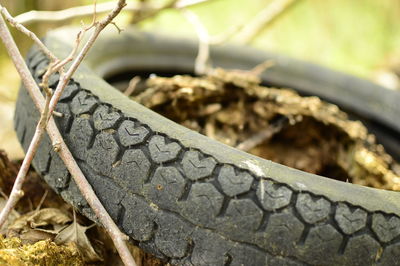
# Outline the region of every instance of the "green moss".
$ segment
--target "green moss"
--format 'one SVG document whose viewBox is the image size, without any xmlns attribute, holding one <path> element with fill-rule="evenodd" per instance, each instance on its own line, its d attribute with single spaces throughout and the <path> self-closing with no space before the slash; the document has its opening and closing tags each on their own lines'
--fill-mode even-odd
<svg viewBox="0 0 400 266">
<path fill-rule="evenodd" d="M 59 246 L 49 240 L 36 242 L 37 243 L 31 245 L 27 244 L 27 245 L 22 244 L 20 238 L 5 238 L 7 239 L 0 238 L 0 264 L 3 265 L 57 265 L 70 265 L 77 266 L 84 265 L 80 255 L 76 246 L 71 244 L 62 246 Z"/>
</svg>

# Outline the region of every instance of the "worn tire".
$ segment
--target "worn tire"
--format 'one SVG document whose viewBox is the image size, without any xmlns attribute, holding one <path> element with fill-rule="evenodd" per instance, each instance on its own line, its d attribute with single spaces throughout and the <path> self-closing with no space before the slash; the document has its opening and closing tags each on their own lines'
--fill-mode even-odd
<svg viewBox="0 0 400 266">
<path fill-rule="evenodd" d="M 119 227 L 145 250 L 174 264 L 183 265 L 400 265 L 400 197 L 398 193 L 374 189 L 341 182 L 295 170 L 239 151 L 191 131 L 130 100 L 106 83 L 101 77 L 105 75 L 106 64 L 99 61 L 101 51 L 110 44 L 122 54 L 121 47 L 129 47 L 122 51 L 135 60 L 134 42 L 150 44 L 157 41 L 157 37 L 128 31 L 123 35 L 103 34 L 85 65 L 81 66 L 68 85 L 56 109 L 65 115 L 61 118 L 55 118 L 61 133 L 82 170 L 93 187 L 97 195 Z M 33 163 L 34 167 L 57 192 L 81 212 L 95 221 L 94 215 L 56 152 L 52 150 L 50 139 L 46 136 L 41 144 Z M 16 106 L 15 126 L 19 140 L 26 151 L 33 135 L 38 113 L 25 89 L 21 89 Z M 64 36 L 73 36 L 63 31 L 50 33 L 46 40 L 46 45 L 62 58 L 69 50 L 71 46 Z M 28 66 L 38 81 L 47 65 L 46 57 L 34 47 L 27 58 Z M 56 86 L 59 78 L 56 74 L 50 81 L 52 89 Z M 389 115 L 399 117 L 400 111 L 396 106 Z M 377 113 L 368 110 L 364 115 L 379 117 Z M 388 121 L 387 126 L 395 125 L 394 130 L 398 129 L 398 122 Z M 252 54 L 255 50 L 245 50 L 244 54 Z M 190 57 L 196 55 L 194 45 Z M 107 61 L 112 65 L 115 56 Z M 138 59 L 144 54 L 137 52 Z M 149 66 L 155 63 L 148 61 Z"/>
</svg>

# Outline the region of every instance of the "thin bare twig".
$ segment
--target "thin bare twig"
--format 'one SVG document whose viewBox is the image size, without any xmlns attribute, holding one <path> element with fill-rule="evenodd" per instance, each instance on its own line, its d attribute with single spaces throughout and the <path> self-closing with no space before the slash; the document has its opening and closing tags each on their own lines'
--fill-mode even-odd
<svg viewBox="0 0 400 266">
<path fill-rule="evenodd" d="M 199 40 L 198 53 L 195 62 L 194 70 L 195 74 L 200 75 L 205 74 L 209 68 L 209 59 L 210 51 L 209 53 L 210 38 L 207 29 L 203 25 L 197 15 L 191 11 L 182 8 L 182 12 L 184 16 L 192 25 L 195 29 Z"/>
<path fill-rule="evenodd" d="M 97 13 L 97 0 L 94 0 L 93 7 L 93 11 L 92 22 L 89 27 L 85 28 L 85 31 L 89 30 L 91 28 L 95 25 L 96 21 Z"/>
<path fill-rule="evenodd" d="M 22 186 L 31 162 L 43 135 L 46 123 L 48 134 L 54 144 L 54 148 L 59 154 L 70 172 L 82 194 L 97 216 L 102 224 L 110 235 L 120 255 L 123 262 L 127 265 L 136 265 L 129 250 L 126 245 L 127 236 L 121 233 L 116 225 L 98 199 L 92 188 L 79 168 L 70 151 L 63 141 L 62 137 L 51 115 L 63 90 L 76 69 L 83 59 L 104 27 L 112 21 L 125 5 L 125 0 L 119 0 L 118 4 L 108 16 L 100 22 L 93 21 L 92 25 L 85 30 L 94 27 L 93 33 L 66 73 L 62 71 L 63 66 L 71 60 L 76 51 L 74 50 L 71 55 L 62 61 L 52 57 L 50 53 L 46 51 L 45 47 L 37 38 L 34 34 L 11 19 L 9 21 L 34 40 L 35 39 L 39 47 L 48 55 L 52 62 L 51 66 L 48 70 L 42 83 L 46 84 L 50 75 L 56 71 L 60 71 L 60 80 L 49 104 L 50 94 L 47 90 L 46 105 L 39 89 L 29 71 L 2 17 L 0 19 L 0 36 L 4 43 L 19 73 L 24 84 L 32 98 L 37 108 L 41 111 L 42 115 L 36 129 L 25 158 L 14 184 L 12 192 L 8 201 L 0 214 L 0 225 L 4 223 L 4 219 L 6 218 L 17 202 L 23 196 Z M 158 12 L 165 8 L 174 7 L 177 1 L 172 1 L 170 6 L 159 9 Z M 78 33 L 77 42 L 79 43 L 81 37 Z M 3 14 L 7 17 L 7 13 Z"/>
<path fill-rule="evenodd" d="M 240 143 L 235 147 L 238 149 L 244 151 L 248 151 L 257 146 L 265 141 L 270 139 L 275 133 L 279 131 L 277 128 L 273 127 L 268 127 L 267 129 L 263 130 L 252 136 L 248 139 Z"/>
<path fill-rule="evenodd" d="M 87 5 L 85 6 L 80 6 L 62 10 L 58 11 L 38 11 L 34 10 L 19 15 L 14 18 L 16 22 L 27 25 L 28 24 L 40 22 L 64 22 L 73 19 L 89 16 L 93 14 L 93 5 Z M 149 12 L 163 8 L 165 6 L 158 5 L 143 7 L 140 3 L 134 2 L 129 2 L 123 11 L 130 11 L 136 12 L 140 10 L 143 12 Z M 176 2 L 173 6 L 168 6 L 168 8 L 181 8 L 188 7 L 200 4 L 210 0 L 181 0 Z M 114 7 L 114 2 L 108 2 L 104 3 L 98 4 L 96 10 L 97 14 L 107 13 L 111 11 Z"/>
<path fill-rule="evenodd" d="M 127 88 L 124 92 L 124 95 L 128 96 L 132 95 L 141 79 L 140 76 L 135 76 L 135 77 L 131 79 Z"/>
<path fill-rule="evenodd" d="M 75 47 L 69 56 L 65 59 L 61 61 L 57 59 L 54 63 L 50 63 L 47 70 L 46 71 L 42 78 L 42 82 L 39 84 L 43 89 L 46 95 L 45 100 L 45 107 L 42 113 L 41 114 L 41 118 L 39 124 L 43 129 L 45 129 L 49 118 L 51 114 L 49 111 L 49 107 L 51 98 L 53 94 L 50 88 L 49 87 L 48 82 L 50 77 L 53 73 L 58 72 L 63 73 L 63 68 L 70 60 L 71 62 L 75 53 L 78 48 L 80 40 L 79 35 L 81 34 L 78 34 L 76 46 Z M 54 110 L 53 113 L 54 115 Z"/>
<path fill-rule="evenodd" d="M 45 199 L 46 199 L 46 198 L 48 194 L 48 190 L 46 189 L 41 199 L 40 200 L 40 201 L 36 208 L 36 211 L 39 211 L 43 204 Z"/>
<path fill-rule="evenodd" d="M 184 16 L 188 21 L 195 28 L 199 41 L 198 53 L 195 61 L 194 74 L 201 75 L 207 73 L 210 68 L 210 45 L 219 45 L 224 43 L 234 37 L 243 43 L 247 43 L 251 41 L 267 26 L 291 6 L 297 0 L 276 0 L 260 12 L 250 23 L 234 26 L 225 32 L 216 36 L 210 36 L 207 29 L 201 22 L 198 16 L 191 11 L 185 9 L 181 9 Z M 257 75 L 271 66 L 272 62 L 267 62 L 266 65 L 262 65 L 258 68 L 250 71 Z"/>
<path fill-rule="evenodd" d="M 0 192 L 0 197 L 1 195 L 4 199 L 8 199 L 8 197 L 1 189 Z"/>
<path fill-rule="evenodd" d="M 208 36 L 208 46 L 213 45 L 220 45 L 225 43 L 231 39 L 235 39 L 239 42 L 245 44 L 249 43 L 260 34 L 263 29 L 264 29 L 290 8 L 298 0 L 275 0 L 261 11 L 249 22 L 244 23 L 239 25 L 235 25 L 223 32 L 215 36 Z M 188 20 L 196 29 L 200 40 L 205 39 L 203 34 L 200 32 L 207 31 L 198 18 L 197 15 L 191 12 L 192 19 L 187 14 L 186 17 Z M 203 44 L 203 48 L 205 51 L 205 45 Z M 199 50 L 200 53 L 200 47 Z"/>
<path fill-rule="evenodd" d="M 94 31 L 72 64 L 69 69 L 66 73 L 61 75 L 60 80 L 55 91 L 50 103 L 49 110 L 51 114 L 54 110 L 58 101 L 61 96 L 63 89 L 67 84 L 69 80 L 92 46 L 100 33 L 115 17 L 125 5 L 125 0 L 119 0 L 118 7 L 121 5 L 120 9 L 115 8 L 108 16 L 101 21 L 95 23 L 94 27 Z"/>
<path fill-rule="evenodd" d="M 60 77 L 64 72 L 64 66 L 68 63 L 73 60 L 77 53 L 79 48 L 80 43 L 85 33 L 92 28 L 95 27 L 96 21 L 97 12 L 96 11 L 96 5 L 98 1 L 94 0 L 93 11 L 93 16 L 92 23 L 88 26 L 79 31 L 76 37 L 75 41 L 75 45 L 70 53 L 66 58 L 62 60 L 58 60 L 53 63 L 49 64 L 49 66 L 46 72 L 43 76 L 41 86 L 44 90 L 46 94 L 45 103 L 45 108 L 42 115 L 45 119 L 41 119 L 41 125 L 44 129 L 46 126 L 49 118 L 54 112 L 54 108 L 52 109 L 50 105 L 51 98 L 53 94 L 48 85 L 48 81 L 51 75 L 56 72 L 60 72 Z M 60 89 L 63 90 L 64 88 Z"/>
<path fill-rule="evenodd" d="M 1 5 L 0 6 L 1 12 L 4 16 L 5 18 L 10 24 L 12 26 L 26 35 L 33 40 L 36 45 L 43 51 L 52 62 L 55 62 L 57 59 L 53 54 L 40 40 L 34 33 L 30 31 L 22 25 L 14 18 L 10 15 L 7 9 Z"/>
<path fill-rule="evenodd" d="M 245 25 L 241 31 L 237 34 L 235 38 L 240 42 L 245 44 L 249 43 L 255 39 L 262 31 L 264 29 L 274 21 L 292 6 L 298 0 L 275 0 L 265 8 L 256 15 L 254 19 Z"/>
<path fill-rule="evenodd" d="M 19 15 L 15 17 L 15 21 L 22 24 L 29 24 L 39 22 L 64 22 L 69 20 L 93 15 L 93 5 L 88 5 L 84 6 L 79 6 L 66 9 L 58 11 L 39 11 L 33 10 Z M 97 14 L 107 13 L 113 10 L 115 5 L 114 1 L 98 4 L 97 3 L 96 10 Z M 139 9 L 138 3 L 129 2 L 124 9 L 126 11 L 134 11 Z"/>
<path fill-rule="evenodd" d="M 250 70 L 249 71 L 252 75 L 259 76 L 266 70 L 274 66 L 275 65 L 275 61 L 271 59 L 269 60 L 267 60 L 257 65 Z"/>
<path fill-rule="evenodd" d="M 92 188 L 79 168 L 70 151 L 63 141 L 53 118 L 50 118 L 47 128 L 48 133 L 53 143 L 58 143 L 60 155 L 86 200 L 110 235 L 125 265 L 136 265 L 129 250 L 126 245 L 125 241 L 127 237 L 121 233 L 98 199 Z M 4 21 L 3 17 L 0 16 L 0 36 L 8 51 L 24 84 L 38 109 L 43 113 L 44 109 L 44 101 L 39 89 L 28 69 Z M 17 202 L 23 194 L 21 187 L 33 157 L 43 135 L 43 129 L 39 123 L 36 128 L 35 133 L 13 187 L 13 192 L 0 214 L 0 226 L 4 224 L 6 218 Z M 61 81 L 58 85 L 55 93 L 50 103 L 49 111 L 50 113 L 54 110 L 56 103 L 68 81 L 90 48 L 101 31 L 121 10 L 125 5 L 125 0 L 119 0 L 118 4 L 108 16 L 102 21 L 97 23 L 94 31 L 92 35 L 66 74 L 61 74 Z"/>
<path fill-rule="evenodd" d="M 48 111 L 51 97 L 52 93 L 48 86 L 48 82 L 50 75 L 59 70 L 69 61 L 61 61 L 45 46 L 35 34 L 19 23 L 11 16 L 6 8 L 0 5 L 1 12 L 9 23 L 18 30 L 32 39 L 42 52 L 50 59 L 50 63 L 48 68 L 46 72 L 43 77 L 41 85 L 46 95 L 45 103 L 45 107 L 42 114 L 43 118 L 40 119 L 39 125 L 43 128 L 45 128 L 47 123 L 48 117 Z"/>
<path fill-rule="evenodd" d="M 265 129 L 259 132 L 252 136 L 248 139 L 238 144 L 236 147 L 238 149 L 246 152 L 266 141 L 270 139 L 271 137 L 282 129 L 282 126 L 277 126 L 279 127 L 274 126 L 270 126 Z"/>
<path fill-rule="evenodd" d="M 126 245 L 125 241 L 127 237 L 121 233 L 119 229 L 98 199 L 92 189 L 88 190 L 87 187 L 90 185 L 75 162 L 69 169 L 71 174 L 75 173 L 77 174 L 74 179 L 78 187 L 108 233 L 113 241 L 125 265 L 136 265 L 136 264 L 129 250 Z M 125 5 L 126 5 L 125 0 L 119 0 L 117 6 L 104 19 L 99 22 L 95 22 L 94 31 L 80 52 L 75 59 L 66 73 L 61 75 L 60 80 L 55 91 L 50 103 L 49 112 L 52 113 L 61 95 L 64 88 L 94 43 L 100 33 L 120 12 Z M 72 155 L 66 147 L 67 147 L 63 141 L 58 141 L 60 148 L 60 155 L 64 155 L 65 161 L 75 161 Z"/>
<path fill-rule="evenodd" d="M 35 134 L 30 144 L 28 149 L 24 160 L 21 166 L 13 186 L 12 192 L 9 197 L 5 205 L 0 214 L 0 227 L 2 227 L 6 221 L 9 214 L 12 210 L 19 199 L 23 196 L 22 185 L 25 177 L 29 169 L 30 164 L 37 149 L 42 135 L 41 133 L 44 129 L 38 124 L 35 131 Z M 42 98 L 36 97 L 39 95 L 35 95 L 34 100 L 38 101 L 38 103 L 40 110 L 44 110 L 44 104 L 43 97 L 40 93 L 40 91 L 32 77 L 11 35 L 8 29 L 2 16 L 0 16 L 0 36 L 7 49 L 7 51 L 13 60 L 17 70 L 20 75 L 22 80 L 26 81 L 26 86 L 32 88 L 37 88 L 41 97 Z"/>
<path fill-rule="evenodd" d="M 42 128 L 46 128 L 47 123 L 49 118 L 54 111 L 50 113 L 49 109 L 50 101 L 53 94 L 48 85 L 49 78 L 53 73 L 60 72 L 61 75 L 64 71 L 64 67 L 68 62 L 72 61 L 78 51 L 79 45 L 83 37 L 84 33 L 92 27 L 93 27 L 96 15 L 96 0 L 94 6 L 93 20 L 92 24 L 88 27 L 85 28 L 78 33 L 76 38 L 76 42 L 74 48 L 66 58 L 62 60 L 57 59 L 49 64 L 48 68 L 42 78 L 42 81 L 40 85 L 43 89 L 46 95 L 45 102 L 45 107 L 41 115 L 40 123 L 39 124 Z"/>
</svg>

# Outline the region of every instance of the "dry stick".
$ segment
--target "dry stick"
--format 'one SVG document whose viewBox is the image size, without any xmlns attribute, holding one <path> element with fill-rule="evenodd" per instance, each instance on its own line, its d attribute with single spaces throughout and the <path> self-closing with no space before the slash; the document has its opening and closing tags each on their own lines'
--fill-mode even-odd
<svg viewBox="0 0 400 266">
<path fill-rule="evenodd" d="M 254 40 L 257 36 L 264 28 L 272 23 L 276 19 L 291 7 L 297 0 L 276 0 L 273 2 L 257 14 L 256 17 L 245 26 L 243 28 L 235 37 L 239 42 L 244 43 L 249 43 Z"/>
<path fill-rule="evenodd" d="M 128 248 L 125 241 L 128 237 L 121 233 L 116 225 L 98 199 L 91 186 L 86 179 L 68 148 L 64 142 L 52 116 L 47 126 L 48 133 L 53 143 L 58 142 L 59 148 L 59 154 L 70 173 L 73 177 L 82 194 L 99 219 L 102 224 L 110 235 L 125 265 L 136 265 Z M 5 45 L 9 54 L 15 65 L 19 73 L 24 84 L 38 109 L 43 112 L 44 108 L 44 101 L 40 91 L 26 65 L 4 21 L 3 17 L 0 16 L 0 37 Z M 4 224 L 6 218 L 15 204 L 21 196 L 22 192 L 21 187 L 34 154 L 39 142 L 41 134 L 35 133 L 34 137 L 31 143 L 24 161 L 13 188 L 14 193 L 10 194 L 10 198 L 0 214 L 0 225 Z M 119 12 L 123 7 L 126 1 L 120 0 L 117 7 L 114 10 L 105 20 L 98 24 L 97 29 L 93 35 L 97 37 L 99 33 Z M 80 61 L 83 59 L 82 52 L 76 61 Z M 67 77 L 72 75 L 72 71 L 68 71 Z M 87 51 L 90 45 L 86 45 L 84 49 Z M 93 43 L 95 38 L 91 38 L 91 43 Z M 15 195 L 13 200 L 11 195 Z M 51 104 L 55 105 L 54 100 Z M 57 89 L 62 88 L 59 85 Z M 40 129 L 39 124 L 37 129 Z"/>
<path fill-rule="evenodd" d="M 66 64 L 73 59 L 73 55 L 74 51 L 67 58 L 61 61 L 59 60 L 49 64 L 48 68 L 43 76 L 42 81 L 39 85 L 42 87 L 46 95 L 45 100 L 45 107 L 42 113 L 41 114 L 41 118 L 39 124 L 43 129 L 45 129 L 49 118 L 54 112 L 49 112 L 49 108 L 50 102 L 51 99 L 53 94 L 51 90 L 48 85 L 48 82 L 51 75 L 52 74 L 59 71 L 61 75 L 62 72 L 63 74 L 63 68 L 65 64 Z M 76 46 L 73 50 L 77 49 L 79 44 L 79 40 Z M 57 116 L 58 115 L 59 117 L 59 113 L 55 115 Z"/>
<path fill-rule="evenodd" d="M 66 86 L 69 80 L 80 64 L 94 43 L 100 33 L 113 19 L 120 11 L 124 6 L 126 0 L 119 0 L 118 5 L 121 8 L 116 8 L 104 19 L 100 22 L 94 23 L 94 31 L 74 61 L 71 66 L 66 73 L 61 75 L 60 79 L 50 103 L 49 110 L 51 114 L 54 110 L 58 101 L 61 96 L 63 88 Z"/>
<path fill-rule="evenodd" d="M 235 25 L 230 28 L 226 31 L 219 34 L 215 36 L 210 36 L 209 45 L 220 45 L 226 43 L 229 39 L 235 38 L 241 43 L 246 44 L 254 40 L 261 31 L 286 11 L 297 1 L 295 0 L 274 0 L 276 1 L 269 5 L 259 13 L 249 22 L 245 24 Z"/>
<path fill-rule="evenodd" d="M 50 64 L 47 70 L 42 79 L 41 85 L 46 93 L 46 103 L 44 112 L 42 114 L 45 118 L 45 122 L 44 126 L 46 125 L 50 117 L 54 112 L 55 107 L 51 109 L 50 105 L 52 93 L 48 86 L 48 82 L 50 75 L 56 72 L 60 72 L 60 80 L 64 72 L 64 67 L 68 62 L 72 61 L 76 54 L 78 50 L 79 46 L 84 34 L 89 30 L 95 26 L 96 22 L 96 6 L 97 2 L 94 0 L 93 18 L 92 22 L 88 27 L 84 27 L 81 31 L 79 31 L 76 37 L 75 45 L 71 52 L 65 59 L 56 61 L 54 64 Z M 65 85 L 60 86 L 60 91 L 61 89 L 60 96 L 64 89 L 70 78 L 67 78 Z M 55 103 L 56 106 L 59 96 Z M 56 92 L 59 87 L 57 85 Z M 71 65 L 70 70 L 73 68 Z"/>
<path fill-rule="evenodd" d="M 18 23 L 16 19 L 12 17 L 6 8 L 0 5 L 1 12 L 9 23 L 18 30 L 32 39 L 39 48 L 51 61 L 47 70 L 43 77 L 42 81 L 41 86 L 46 93 L 45 106 L 44 110 L 41 115 L 46 117 L 43 118 L 45 119 L 41 119 L 39 125 L 44 128 L 46 127 L 48 114 L 48 108 L 52 94 L 52 92 L 48 86 L 48 82 L 50 75 L 59 70 L 69 61 L 65 60 L 61 61 L 40 41 L 40 40 L 34 33 L 29 30 L 19 23 Z M 68 58 L 70 62 L 72 58 Z"/>
<path fill-rule="evenodd" d="M 59 151 L 59 155 L 64 162 L 67 168 L 73 177 L 81 192 L 103 225 L 110 235 L 120 255 L 123 262 L 127 265 L 136 265 L 129 250 L 126 245 L 125 241 L 127 237 L 121 233 L 96 196 L 92 188 L 79 168 L 68 148 L 63 141 L 53 118 L 49 116 L 49 121 L 47 127 L 48 133 L 53 143 L 55 150 Z M 29 71 L 2 17 L 0 19 L 0 36 L 6 46 L 7 50 L 17 69 L 25 86 L 38 109 L 43 113 L 45 109 L 44 101 L 39 89 Z M 13 188 L 14 193 L 14 197 L 7 202 L 9 204 L 2 211 L 0 215 L 0 225 L 5 223 L 1 220 L 6 217 L 23 193 L 21 188 L 28 169 L 43 134 L 43 123 L 38 124 L 37 129 L 29 147 L 24 161 Z M 106 19 L 96 25 L 96 30 L 85 46 L 75 62 L 74 69 L 78 66 L 100 32 L 121 10 L 125 4 L 125 1 L 120 0 L 117 7 L 113 11 Z M 61 81 L 57 87 L 56 92 L 52 98 L 49 113 L 53 111 L 58 100 L 62 93 L 63 86 L 65 87 L 67 79 L 71 77 L 74 71 L 72 65 L 69 72 L 61 77 Z M 187 1 L 189 6 L 205 1 Z M 32 36 L 33 33 L 28 32 L 28 36 Z M 44 116 L 40 117 L 43 121 Z"/>
<path fill-rule="evenodd" d="M 84 6 L 80 6 L 62 10 L 58 11 L 38 11 L 34 10 L 19 15 L 14 18 L 16 22 L 23 24 L 29 24 L 37 22 L 64 22 L 69 20 L 78 18 L 88 16 L 93 14 L 93 5 L 88 5 Z M 163 8 L 165 6 L 152 6 L 144 7 L 145 10 L 142 10 L 143 6 L 136 2 L 129 2 L 123 11 L 140 11 L 138 10 L 149 12 Z M 180 8 L 192 6 L 208 1 L 209 0 L 181 0 L 176 2 L 174 6 L 169 6 L 169 8 Z M 105 2 L 107 3 L 97 4 L 96 10 L 97 14 L 106 13 L 111 11 L 114 7 L 114 2 Z"/>
<path fill-rule="evenodd" d="M 35 210 L 37 211 L 35 212 L 39 211 L 43 204 L 45 199 L 46 199 L 46 198 L 48 194 L 48 190 L 46 189 L 40 200 L 40 201 Z"/>
<path fill-rule="evenodd" d="M 196 14 L 186 9 L 182 9 L 182 12 L 186 19 L 192 24 L 195 29 L 199 39 L 198 53 L 195 62 L 195 74 L 201 75 L 207 73 L 209 69 L 210 58 L 210 45 L 219 45 L 224 43 L 235 36 L 241 43 L 247 43 L 251 41 L 268 25 L 272 22 L 292 5 L 297 0 L 276 0 L 264 9 L 248 24 L 237 25 L 217 36 L 209 36 L 208 32 Z M 266 66 L 261 66 L 261 69 L 269 68 L 271 63 L 266 63 Z M 261 73 L 258 68 L 254 74 L 260 74 Z"/>
<path fill-rule="evenodd" d="M 269 59 L 255 66 L 253 69 L 249 70 L 249 71 L 252 75 L 259 76 L 266 70 L 274 66 L 275 65 L 275 61 L 271 59 Z"/>
<path fill-rule="evenodd" d="M 13 186 L 10 196 L 0 214 L 0 229 L 6 221 L 9 214 L 12 210 L 19 199 L 23 196 L 22 185 L 30 166 L 30 164 L 37 149 L 44 130 L 44 128 L 40 126 L 41 123 L 39 122 L 36 128 L 34 136 L 30 144 L 24 160 L 21 166 L 16 179 Z M 33 89 L 35 87 L 39 90 L 28 69 L 8 29 L 2 16 L 0 16 L 0 37 L 5 45 L 10 56 L 13 60 L 18 59 L 14 63 L 18 72 L 23 80 L 27 80 L 26 85 Z M 44 110 L 43 96 L 41 97 L 40 106 L 40 111 Z M 34 98 L 37 100 L 40 98 L 36 97 Z"/>
<path fill-rule="evenodd" d="M 297 0 L 276 0 L 269 5 L 260 12 L 248 23 L 244 24 L 236 25 L 232 27 L 226 31 L 218 35 L 214 36 L 208 36 L 208 45 L 220 45 L 226 43 L 230 39 L 234 37 L 241 43 L 245 44 L 251 42 L 263 29 L 274 21 L 294 4 Z M 192 13 L 193 18 L 189 18 L 186 14 L 186 16 L 189 21 L 197 30 L 199 38 L 200 40 L 203 35 L 200 31 L 206 30 L 196 15 Z"/>
<path fill-rule="evenodd" d="M 198 51 L 197 58 L 196 56 L 194 70 L 195 74 L 200 75 L 205 74 L 209 71 L 210 67 L 210 45 L 218 45 L 222 44 L 232 37 L 236 32 L 242 28 L 241 25 L 233 27 L 220 35 L 214 36 L 210 36 L 207 29 L 201 22 L 198 16 L 193 12 L 189 10 L 181 8 L 182 12 L 184 16 L 192 25 L 196 31 L 199 40 Z"/>
<path fill-rule="evenodd" d="M 76 51 L 78 47 L 80 39 L 78 34 L 78 39 L 76 47 L 74 48 L 69 57 L 62 61 L 59 60 L 39 39 L 34 33 L 30 31 L 22 25 L 17 22 L 10 14 L 7 9 L 0 5 L 0 10 L 9 23 L 17 29 L 32 39 L 39 48 L 51 61 L 50 65 L 43 77 L 41 85 L 46 93 L 45 105 L 41 113 L 41 116 L 38 124 L 33 138 L 29 147 L 23 163 L 21 167 L 22 171 L 18 172 L 17 179 L 19 175 L 22 182 L 15 182 L 17 185 L 15 191 L 17 192 L 15 197 L 10 202 L 10 206 L 15 205 L 18 200 L 23 196 L 23 192 L 19 186 L 19 183 L 23 183 L 32 160 L 35 153 L 39 144 L 46 126 L 48 119 L 51 115 L 49 111 L 50 100 L 52 95 L 52 93 L 48 85 L 48 80 L 51 74 L 61 69 L 67 62 L 72 60 L 72 57 Z M 2 220 L 0 215 L 0 228 L 2 224 Z"/>
<path fill-rule="evenodd" d="M 37 126 L 42 128 L 35 131 L 35 135 L 39 136 L 38 138 L 34 138 L 34 140 L 40 143 L 41 136 L 46 127 L 48 119 L 51 114 L 49 111 L 49 106 L 52 95 L 52 92 L 48 86 L 48 82 L 50 75 L 57 71 L 62 70 L 63 66 L 73 59 L 73 57 L 77 50 L 81 39 L 81 31 L 77 37 L 77 41 L 76 45 L 70 55 L 65 59 L 61 61 L 43 44 L 35 34 L 20 24 L 9 14 L 8 10 L 0 5 L 1 12 L 5 17 L 8 22 L 14 27 L 32 39 L 42 52 L 49 58 L 51 62 L 46 72 L 43 77 L 41 85 L 46 94 L 44 110 L 42 111 L 40 120 Z M 33 154 L 32 158 L 28 155 L 28 160 L 29 166 L 33 158 L 34 154 Z M 93 19 L 93 24 L 95 20 L 96 12 L 94 12 Z M 32 146 L 34 153 L 36 149 L 36 145 Z M 96 3 L 95 1 L 94 9 L 96 10 Z M 22 197 L 21 193 L 17 194 Z"/>
<path fill-rule="evenodd" d="M 33 40 L 35 44 L 39 47 L 39 49 L 45 53 L 48 58 L 53 62 L 57 61 L 58 59 L 53 54 L 40 40 L 35 34 L 27 29 L 22 25 L 14 18 L 11 16 L 6 8 L 0 5 L 1 11 L 1 12 L 9 23 L 18 30 L 25 34 L 26 35 Z"/>
<path fill-rule="evenodd" d="M 124 95 L 129 96 L 131 96 L 137 87 L 137 86 L 141 79 L 140 76 L 136 76 L 130 80 L 128 87 L 124 92 Z"/>
<path fill-rule="evenodd" d="M 240 143 L 236 146 L 236 148 L 244 151 L 248 151 L 262 143 L 270 139 L 277 133 L 279 132 L 285 127 L 289 124 L 289 120 L 285 117 L 281 117 L 278 121 L 272 122 L 274 123 L 268 125 L 267 128 L 266 128 L 259 132 L 255 134 L 246 140 Z"/>
<path fill-rule="evenodd" d="M 52 71 L 53 66 L 59 61 L 57 57 L 44 45 L 34 33 L 30 31 L 22 25 L 20 24 L 11 16 L 6 8 L 0 5 L 1 9 L 1 12 L 9 23 L 18 30 L 32 39 L 39 48 L 51 61 L 48 69 L 43 77 L 42 86 L 46 94 L 45 107 L 41 115 L 42 116 L 46 116 L 42 119 L 40 119 L 38 126 L 45 128 L 47 122 L 48 108 L 52 94 L 52 93 L 48 86 L 48 79 Z M 40 134 L 40 131 L 36 131 Z M 40 138 L 38 140 L 40 143 Z"/>
<path fill-rule="evenodd" d="M 252 136 L 248 139 L 240 143 L 235 147 L 238 149 L 244 151 L 248 151 L 262 143 L 267 140 L 268 140 L 275 134 L 281 130 L 282 126 L 278 127 L 274 126 L 270 126 L 265 129 L 259 132 Z"/>
<path fill-rule="evenodd" d="M 115 245 L 125 265 L 136 265 L 136 264 L 126 244 L 127 236 L 121 233 L 119 229 L 96 196 L 93 190 L 76 163 L 69 168 L 68 169 L 73 176 L 76 183 L 82 194 L 99 219 L 101 223 L 109 234 Z M 64 88 L 94 43 L 100 33 L 120 12 L 125 5 L 125 0 L 119 0 L 118 4 L 110 14 L 105 18 L 102 21 L 94 23 L 94 31 L 66 73 L 61 75 L 59 84 L 58 84 L 50 103 L 49 110 L 50 114 L 54 110 Z M 69 161 L 74 161 L 74 158 L 63 141 L 53 141 L 57 138 L 51 138 L 53 142 L 59 144 L 60 155 L 65 158 L 64 162 Z M 53 135 L 49 132 L 50 137 Z M 52 123 L 55 126 L 53 119 Z M 88 186 L 92 189 L 87 189 Z M 77 176 L 73 175 L 74 172 Z"/>
<path fill-rule="evenodd" d="M 182 12 L 185 17 L 192 25 L 195 29 L 198 36 L 199 41 L 198 52 L 195 62 L 194 70 L 195 74 L 199 75 L 206 74 L 208 69 L 209 61 L 209 54 L 210 56 L 209 50 L 210 38 L 207 29 L 204 27 L 199 18 L 196 14 L 186 9 L 182 9 Z"/>
<path fill-rule="evenodd" d="M 33 10 L 19 15 L 14 18 L 18 23 L 24 24 L 28 24 L 38 22 L 64 22 L 73 19 L 93 15 L 93 5 L 82 6 L 74 7 L 58 11 L 39 11 Z M 105 2 L 107 3 L 97 4 L 96 10 L 97 14 L 111 12 L 114 8 L 116 2 Z M 128 3 L 124 10 L 135 11 L 139 9 L 139 3 Z"/>
</svg>

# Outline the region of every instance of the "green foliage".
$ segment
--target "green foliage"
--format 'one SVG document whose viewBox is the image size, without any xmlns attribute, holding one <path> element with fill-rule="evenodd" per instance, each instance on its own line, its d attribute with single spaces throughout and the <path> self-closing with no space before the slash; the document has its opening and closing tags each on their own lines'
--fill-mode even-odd
<svg viewBox="0 0 400 266">
<path fill-rule="evenodd" d="M 400 30 L 398 26 L 400 22 L 400 2 L 392 0 L 366 0 L 362 1 L 354 0 L 300 0 L 296 5 L 264 31 L 252 45 L 262 49 L 273 51 L 325 65 L 343 71 L 366 77 L 368 77 L 375 68 L 384 63 L 388 56 L 400 55 Z M 271 1 L 257 0 L 214 0 L 209 3 L 193 8 L 211 34 L 220 33 L 231 27 L 248 21 Z M 148 22 L 144 23 L 144 28 L 150 30 L 156 30 L 170 33 L 194 36 L 194 30 L 177 11 L 169 11 Z"/>
</svg>

